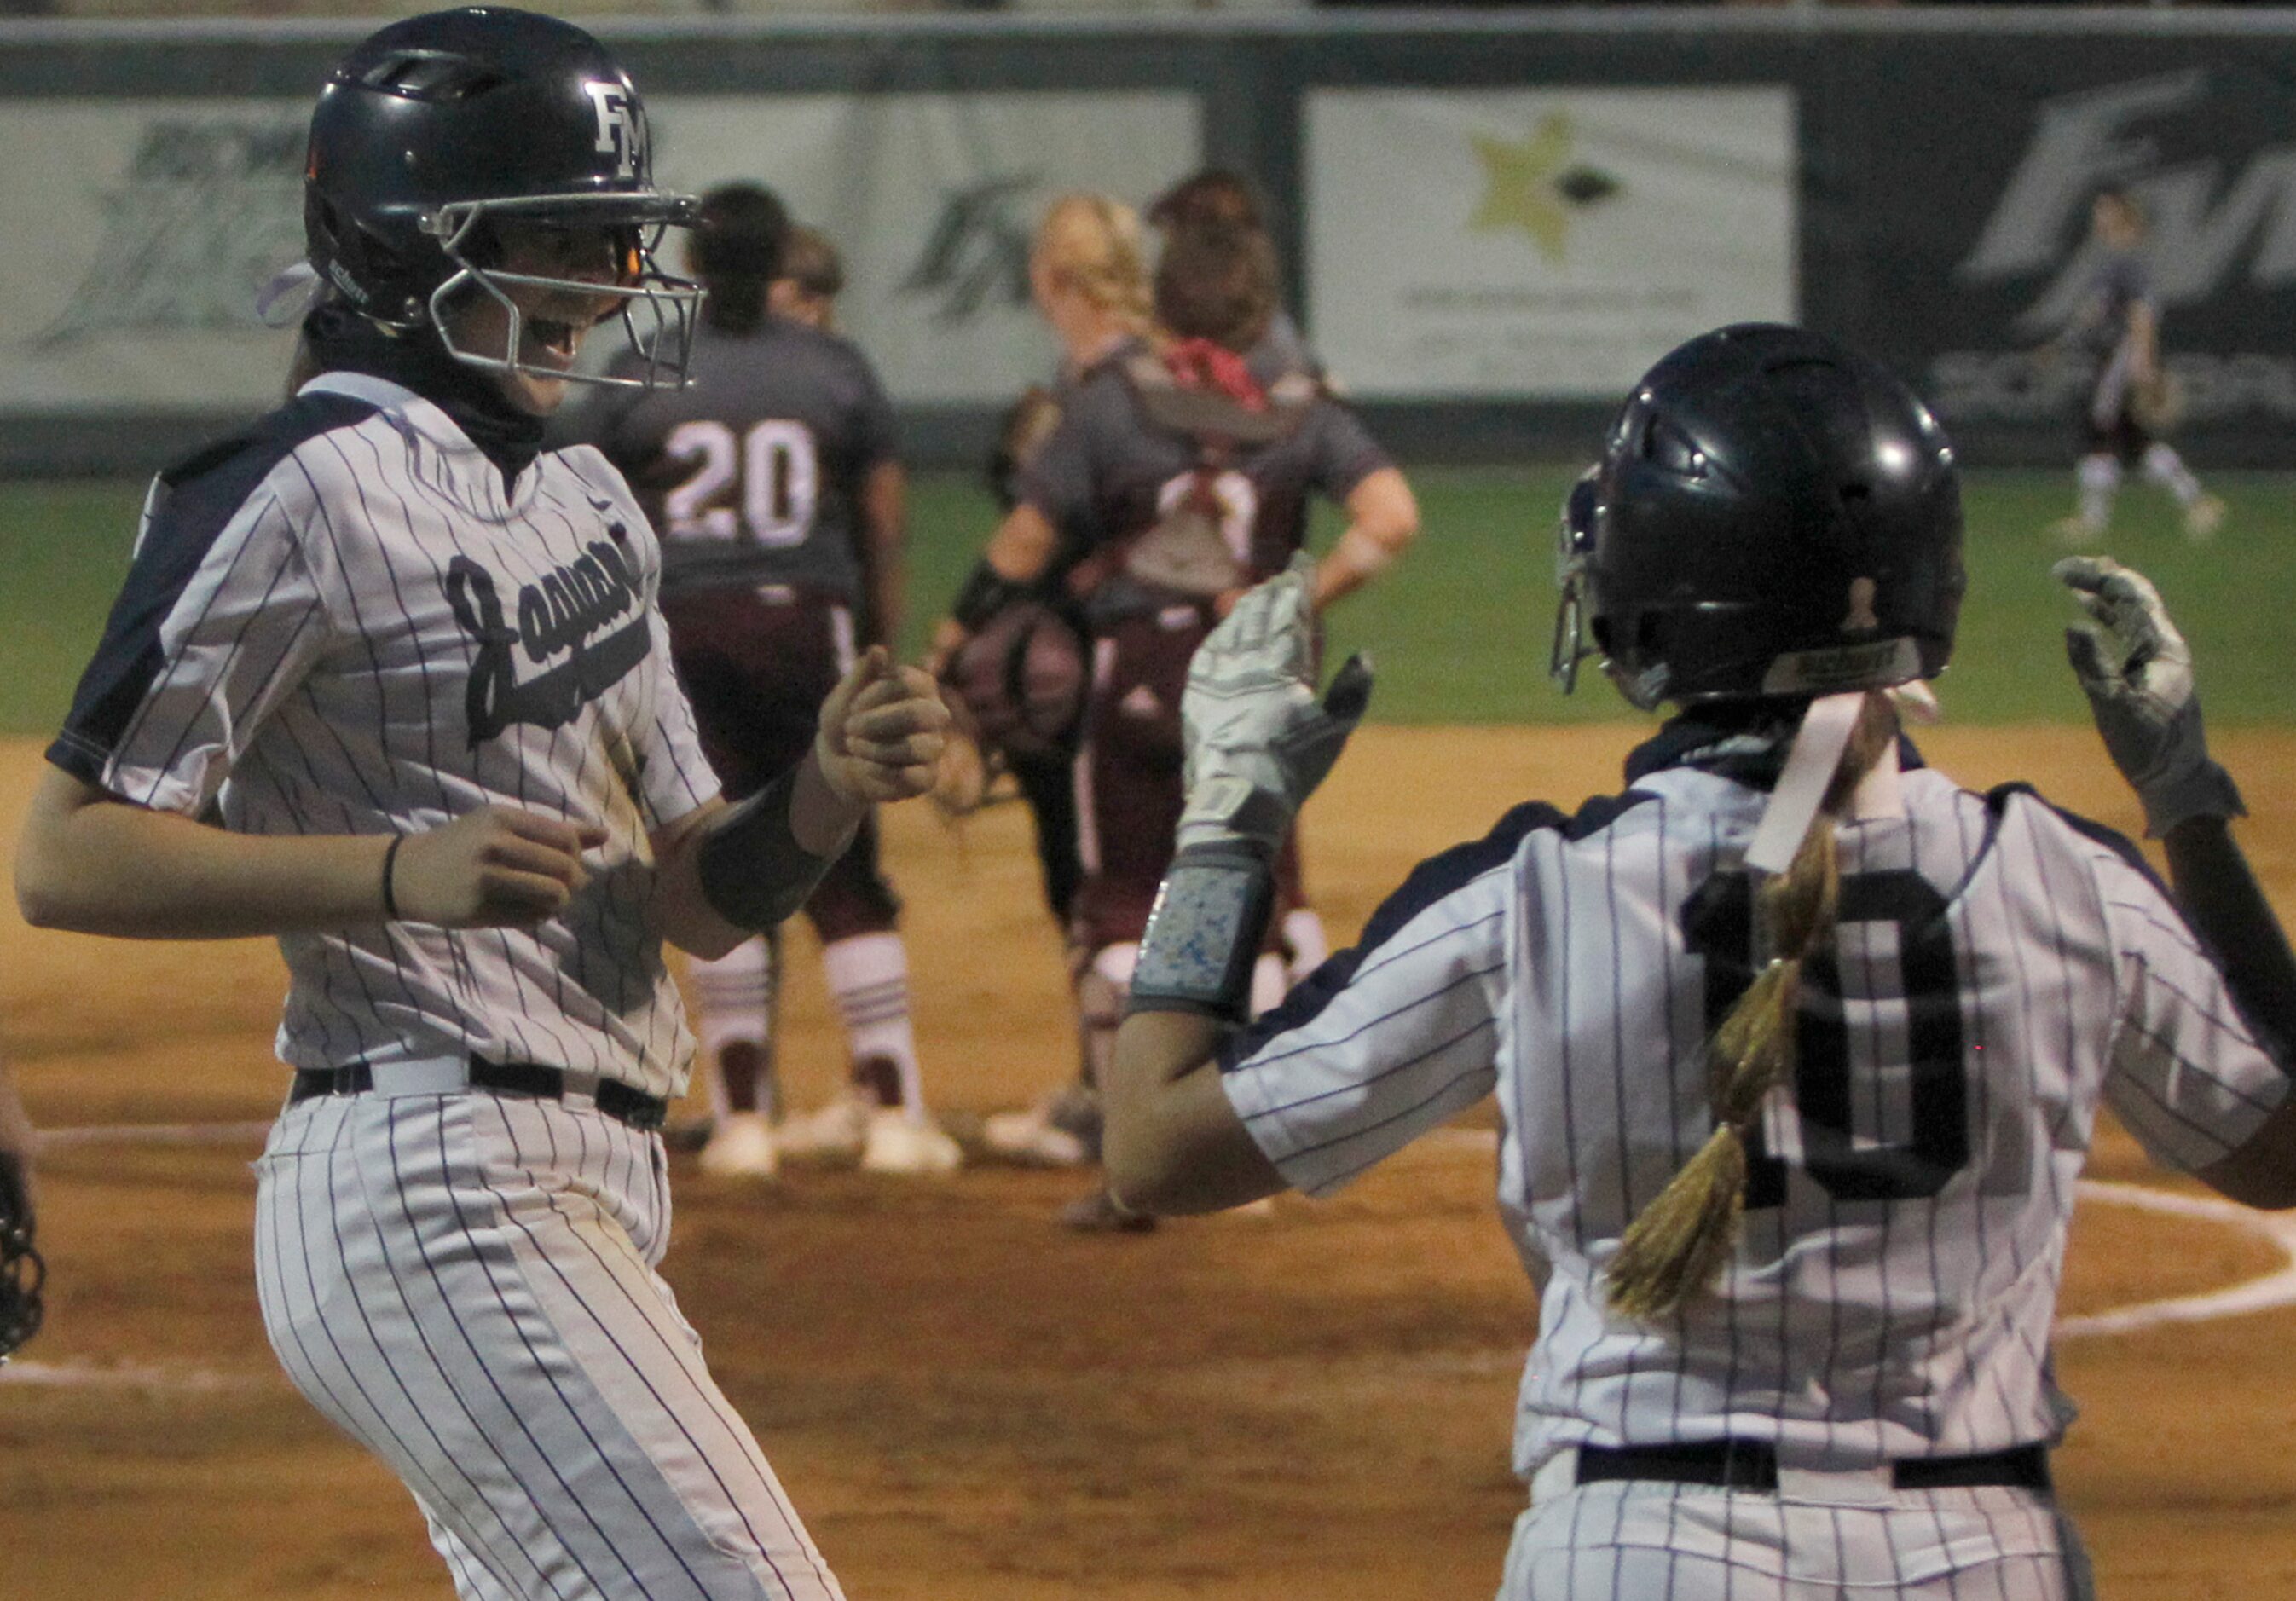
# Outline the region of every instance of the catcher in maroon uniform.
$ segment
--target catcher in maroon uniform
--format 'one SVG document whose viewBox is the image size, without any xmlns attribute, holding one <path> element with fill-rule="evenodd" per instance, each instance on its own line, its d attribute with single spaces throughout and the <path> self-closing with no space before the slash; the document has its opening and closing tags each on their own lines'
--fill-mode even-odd
<svg viewBox="0 0 2296 1601">
<path fill-rule="evenodd" d="M 1321 493 L 1346 509 L 1349 526 L 1319 567 L 1314 602 L 1319 608 L 1366 582 L 1416 536 L 1418 511 L 1406 479 L 1351 413 L 1302 371 L 1263 387 L 1243 358 L 1262 339 L 1277 304 L 1274 254 L 1263 234 L 1218 225 L 1177 229 L 1168 241 L 1153 283 L 1160 338 L 1121 340 L 1078 376 L 1064 396 L 1058 426 L 1020 473 L 1020 500 L 993 537 L 939 636 L 944 647 L 960 643 L 1058 568 L 1085 617 L 1090 680 L 1074 777 L 1083 877 L 1072 910 L 1077 1002 L 1093 1079 L 1104 1069 L 1147 915 L 1167 865 L 1182 798 L 1179 700 L 1190 657 L 1210 628 L 1249 586 L 1280 571 L 1304 541 L 1310 498 Z M 1069 1219 L 1086 1227 L 1125 1226 L 1131 1220 L 1097 1195 Z M 1282 965 L 1270 953 L 1263 986 L 1271 999 L 1283 989 Z"/>
</svg>

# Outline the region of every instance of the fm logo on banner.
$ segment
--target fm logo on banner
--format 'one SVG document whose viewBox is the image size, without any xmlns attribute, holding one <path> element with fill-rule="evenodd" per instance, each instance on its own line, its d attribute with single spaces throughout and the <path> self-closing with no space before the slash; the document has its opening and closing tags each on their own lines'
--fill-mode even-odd
<svg viewBox="0 0 2296 1601">
<path fill-rule="evenodd" d="M 2296 284 L 2296 142 L 2251 143 L 2239 139 L 2240 94 L 2227 78 L 2196 69 L 2112 83 L 2036 103 L 2022 146 L 1952 277 L 1961 290 L 2005 300 L 1997 348 L 1948 349 L 1933 357 L 1931 378 L 1940 415 L 1953 421 L 2070 418 L 2093 379 L 2087 362 L 2037 360 L 2035 348 L 2078 328 L 2097 295 L 2107 251 L 2090 234 L 2090 207 L 2099 191 L 2117 187 L 2132 196 L 2150 223 L 2139 256 L 2163 316 L 2163 356 L 2186 396 L 2192 422 L 2255 414 L 2296 421 L 2296 365 L 2258 318 L 2256 296 L 2281 296 Z"/>
</svg>

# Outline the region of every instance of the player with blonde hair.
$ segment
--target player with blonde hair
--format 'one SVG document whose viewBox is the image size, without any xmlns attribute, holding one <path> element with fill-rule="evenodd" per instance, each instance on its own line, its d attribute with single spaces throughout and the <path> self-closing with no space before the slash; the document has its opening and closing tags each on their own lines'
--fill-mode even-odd
<svg viewBox="0 0 2296 1601">
<path fill-rule="evenodd" d="M 2102 1099 L 2157 1158 L 2251 1205 L 2296 1203 L 2296 959 L 2226 827 L 2242 803 L 2205 746 L 2187 652 L 2149 583 L 2101 558 L 2068 558 L 2058 573 L 2095 620 L 2069 641 L 2101 733 L 2169 852 L 2173 899 L 2131 843 L 2013 784 L 1978 795 L 1925 767 L 1898 733 L 1891 693 L 1946 668 L 1964 587 L 1958 467 L 1935 418 L 1894 375 L 1818 334 L 1751 324 L 1692 340 L 1644 376 L 1566 505 L 1554 668 L 1567 685 L 1590 653 L 1636 708 L 1680 711 L 1628 759 L 1626 789 L 1577 810 L 1518 806 L 1486 838 L 1425 861 L 1342 951 L 1260 1019 L 1239 1029 L 1282 830 L 1339 754 L 1370 691 L 1356 661 L 1317 699 L 1305 570 L 1255 589 L 1198 652 L 1185 697 L 1188 796 L 1106 1088 L 1108 1178 L 1127 1206 L 1155 1212 L 1211 1211 L 1293 1186 L 1323 1195 L 1488 1094 L 1499 1109 L 1499 1209 L 1539 1292 L 1539 1331 L 1521 1392 L 1514 1466 L 1530 1486 L 1498 1590 L 1505 1601 L 2079 1597 L 2092 1593 L 2079 1543 L 2054 1498 L 2048 1457 L 2070 1416 L 2047 1359 L 2075 1186 Z"/>
</svg>

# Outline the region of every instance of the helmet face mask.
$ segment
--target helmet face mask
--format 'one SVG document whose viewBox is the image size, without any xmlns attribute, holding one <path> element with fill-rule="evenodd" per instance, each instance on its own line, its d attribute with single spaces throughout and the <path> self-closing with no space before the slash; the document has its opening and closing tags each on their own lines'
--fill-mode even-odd
<svg viewBox="0 0 2296 1601">
<path fill-rule="evenodd" d="M 689 197 L 668 196 L 637 209 L 621 194 L 525 196 L 451 203 L 421 220 L 424 233 L 436 239 L 452 269 L 425 300 L 426 317 L 449 355 L 468 365 L 504 375 L 645 390 L 683 387 L 689 365 L 702 286 L 661 267 L 657 250 L 669 226 L 691 226 L 694 203 Z M 631 349 L 644 355 L 644 366 L 632 376 L 578 372 L 520 359 L 529 315 L 521 302 L 549 295 L 615 301 L 588 325 L 619 320 Z M 519 271 L 501 265 L 497 224 L 602 234 L 612 239 L 617 275 L 609 283 Z M 501 307 L 508 325 L 500 353 L 465 348 L 457 339 L 454 302 L 480 292 Z"/>
<path fill-rule="evenodd" d="M 1550 657 L 1550 675 L 1567 694 L 1575 692 L 1579 662 L 1599 652 L 1587 639 L 1586 588 L 1598 510 L 1597 469 L 1590 468 L 1579 475 L 1566 496 L 1559 523 L 1556 559 L 1558 605 Z"/>
<path fill-rule="evenodd" d="M 352 311 L 399 334 L 436 333 L 456 361 L 502 375 L 648 389 L 684 384 L 701 288 L 664 269 L 657 250 L 667 228 L 692 226 L 696 202 L 654 187 L 644 103 L 618 62 L 587 32 L 558 20 L 502 7 L 434 12 L 386 26 L 354 49 L 332 74 L 313 113 L 306 180 L 306 234 L 312 266 Z M 521 360 L 521 335 L 534 319 L 518 302 L 554 294 L 605 299 L 645 362 L 636 376 L 616 377 Z M 503 269 L 498 229 L 520 225 L 614 234 L 617 263 L 611 283 Z M 499 352 L 456 341 L 447 324 L 476 295 L 508 315 L 511 338 Z"/>
<path fill-rule="evenodd" d="M 1942 672 L 1949 657 L 1964 579 L 1958 472 L 1951 447 L 1929 409 L 1886 369 L 1818 334 L 1776 324 L 1739 324 L 1693 340 L 1661 359 L 1628 397 L 1608 436 L 1602 461 L 1574 484 L 1564 510 L 1557 626 L 1551 669 L 1568 692 L 1585 655 L 1597 653 L 1619 690 L 1638 709 L 1726 700 L 1792 699 L 1893 686 Z"/>
</svg>

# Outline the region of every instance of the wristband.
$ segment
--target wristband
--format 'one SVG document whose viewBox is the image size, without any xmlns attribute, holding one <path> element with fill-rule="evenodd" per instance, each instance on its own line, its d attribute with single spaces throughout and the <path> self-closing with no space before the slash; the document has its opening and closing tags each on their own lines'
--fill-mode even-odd
<svg viewBox="0 0 2296 1601">
<path fill-rule="evenodd" d="M 2228 773 L 2213 759 L 2203 759 L 2193 769 L 2167 783 L 2157 782 L 2137 791 L 2147 820 L 2147 837 L 2162 838 L 2180 822 L 2194 817 L 2212 817 L 2224 819 L 2245 817 L 2248 814 L 2237 787 Z"/>
<path fill-rule="evenodd" d="M 1262 945 L 1274 899 L 1271 867 L 1259 852 L 1239 842 L 1187 845 L 1178 852 L 1158 892 L 1131 981 L 1128 1012 L 1185 1011 L 1241 1023 L 1246 1017 L 1252 973 Z"/>
<path fill-rule="evenodd" d="M 793 768 L 729 811 L 701 842 L 696 860 L 700 886 L 708 903 L 727 923 L 758 932 L 768 932 L 802 907 L 834 859 L 808 852 L 793 837 L 790 815 L 798 769 Z"/>
<path fill-rule="evenodd" d="M 402 834 L 394 834 L 386 849 L 381 869 L 381 898 L 386 921 L 394 922 L 400 920 L 401 915 L 396 901 L 393 879 L 396 858 L 406 836 Z"/>
<path fill-rule="evenodd" d="M 985 558 L 976 562 L 952 605 L 951 614 L 955 620 L 969 632 L 977 632 L 990 618 L 1013 602 L 1032 597 L 1037 593 L 1037 584 L 1005 579 Z"/>
</svg>

